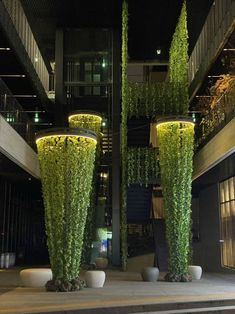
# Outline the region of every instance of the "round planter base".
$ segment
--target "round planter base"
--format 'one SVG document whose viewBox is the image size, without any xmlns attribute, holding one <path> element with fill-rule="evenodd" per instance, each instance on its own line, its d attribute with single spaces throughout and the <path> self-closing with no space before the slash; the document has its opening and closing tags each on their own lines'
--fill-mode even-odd
<svg viewBox="0 0 235 314">
<path fill-rule="evenodd" d="M 188 266 L 189 273 L 192 277 L 192 279 L 197 280 L 199 280 L 200 279 L 202 274 L 202 270 L 201 266 L 193 265 L 189 265 L 189 268 Z"/>
<path fill-rule="evenodd" d="M 143 281 L 154 282 L 158 280 L 159 274 L 159 269 L 156 267 L 146 267 L 142 270 L 141 274 Z"/>
<path fill-rule="evenodd" d="M 88 288 L 99 288 L 103 287 L 105 280 L 105 272 L 103 271 L 96 270 L 92 271 L 87 271 L 85 274 L 85 281 Z"/>
</svg>

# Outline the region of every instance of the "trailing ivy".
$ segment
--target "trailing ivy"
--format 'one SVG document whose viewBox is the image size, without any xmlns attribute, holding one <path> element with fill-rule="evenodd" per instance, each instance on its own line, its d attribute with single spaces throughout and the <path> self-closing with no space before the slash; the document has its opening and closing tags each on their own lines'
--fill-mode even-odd
<svg viewBox="0 0 235 314">
<path fill-rule="evenodd" d="M 185 95 L 185 90 L 182 86 L 182 82 L 167 82 L 145 83 L 138 83 L 128 82 L 128 90 L 127 112 L 128 118 L 137 117 L 153 117 L 161 115 L 178 114 L 183 114 L 185 110 L 175 110 L 175 98 L 177 94 L 178 104 L 185 103 L 186 98 L 188 99 L 187 95 Z"/>
<path fill-rule="evenodd" d="M 98 169 L 100 157 L 101 132 L 101 124 L 102 120 L 100 116 L 91 113 L 87 113 L 77 112 L 77 114 L 72 115 L 69 119 L 69 127 L 74 128 L 83 128 L 91 130 L 97 133 L 97 141 L 95 161 L 91 192 L 90 197 L 90 203 L 87 212 L 86 224 L 85 226 L 83 243 L 81 261 L 82 264 L 90 264 L 92 246 L 92 242 L 95 238 L 96 227 L 95 222 L 95 214 L 97 195 L 97 191 Z"/>
<path fill-rule="evenodd" d="M 45 219 L 48 247 L 51 266 L 53 274 L 53 280 L 49 282 L 47 288 L 52 290 L 61 291 L 69 291 L 81 288 L 77 283 L 77 279 L 79 275 L 83 236 L 89 202 L 95 155 L 96 144 L 94 140 L 82 137 L 61 135 L 42 138 L 37 141 L 38 154 L 40 165 L 45 212 Z"/>
<path fill-rule="evenodd" d="M 166 231 L 169 254 L 168 263 L 168 273 L 165 280 L 172 281 L 190 281 L 191 279 L 188 273 L 188 263 L 191 250 L 190 246 L 191 207 L 192 164 L 194 129 L 193 124 L 183 122 L 182 117 L 177 121 L 177 114 L 186 115 L 188 111 L 188 46 L 186 3 L 184 2 L 172 41 L 170 51 L 170 61 L 169 68 L 171 84 L 178 84 L 178 89 L 174 88 L 169 93 L 173 106 L 172 106 L 170 115 L 175 115 L 175 119 L 168 118 L 168 122 L 162 123 L 158 125 L 157 130 L 159 141 L 159 157 L 161 173 L 161 183 L 163 192 L 166 222 Z"/>
<path fill-rule="evenodd" d="M 160 157 L 161 183 L 163 192 L 165 212 L 166 222 L 166 231 L 169 254 L 168 263 L 168 275 L 166 279 L 170 281 L 188 281 L 188 261 L 191 218 L 191 188 L 192 166 L 193 148 L 194 128 L 192 124 L 188 124 L 181 122 L 169 122 L 164 124 L 160 124 L 157 128 L 159 143 Z"/>
<path fill-rule="evenodd" d="M 127 157 L 127 179 L 128 185 L 133 184 L 144 184 L 146 185 L 154 183 L 159 176 L 159 162 L 158 158 L 159 152 L 157 148 L 141 147 L 129 147 Z"/>
<path fill-rule="evenodd" d="M 184 1 L 181 12 L 173 37 L 170 48 L 169 69 L 170 82 L 179 83 L 179 88 L 173 91 L 173 97 L 176 101 L 174 108 L 174 112 L 171 114 L 187 114 L 189 101 L 188 96 L 188 39 L 187 20 L 186 1 Z M 179 94 L 181 95 L 179 100 Z"/>
<path fill-rule="evenodd" d="M 97 133 L 97 135 L 99 135 L 101 127 L 101 123 L 102 119 L 100 116 L 90 113 L 82 113 L 77 112 L 79 113 L 73 115 L 69 117 L 69 126 L 72 128 L 83 128 L 91 130 Z"/>
<path fill-rule="evenodd" d="M 122 101 L 121 124 L 121 181 L 122 179 L 121 186 L 121 255 L 122 269 L 126 271 L 127 259 L 127 113 L 128 99 L 127 76 L 127 72 L 128 50 L 128 5 L 126 0 L 123 0 L 122 5 L 122 90 L 121 88 L 122 96 Z"/>
</svg>

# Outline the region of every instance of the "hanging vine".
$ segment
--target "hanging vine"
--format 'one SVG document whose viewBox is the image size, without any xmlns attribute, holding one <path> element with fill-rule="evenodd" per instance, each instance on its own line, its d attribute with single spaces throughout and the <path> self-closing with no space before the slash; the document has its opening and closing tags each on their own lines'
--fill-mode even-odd
<svg viewBox="0 0 235 314">
<path fill-rule="evenodd" d="M 168 272 L 165 278 L 169 281 L 190 281 L 191 279 L 188 273 L 188 265 L 191 248 L 190 249 L 191 204 L 192 166 L 194 129 L 194 125 L 183 117 L 178 118 L 177 114 L 187 115 L 189 102 L 188 101 L 188 45 L 187 22 L 186 4 L 184 0 L 181 12 L 172 41 L 170 51 L 170 63 L 169 67 L 170 75 L 170 82 L 174 84 L 178 84 L 178 89 L 168 90 L 169 97 L 172 105 L 170 115 L 175 115 L 175 118 L 169 117 L 158 124 L 157 131 L 159 142 L 159 157 L 161 173 L 161 182 L 164 200 L 164 204 L 166 221 L 166 230 L 168 249 Z"/>
<path fill-rule="evenodd" d="M 170 82 L 179 83 L 178 89 L 174 90 L 173 95 L 173 99 L 176 100 L 175 105 L 171 114 L 187 114 L 189 101 L 188 96 L 188 39 L 187 20 L 186 1 L 184 1 L 181 12 L 173 37 L 170 48 L 169 68 Z"/>
<path fill-rule="evenodd" d="M 188 270 L 189 245 L 191 220 L 191 186 L 193 149 L 194 127 L 192 123 L 176 122 L 169 122 L 161 124 L 157 127 L 159 142 L 160 156 L 161 182 L 163 192 L 166 222 L 166 233 L 169 253 L 168 264 L 168 273 L 166 279 L 170 281 L 189 281 Z"/>
<path fill-rule="evenodd" d="M 127 72 L 128 50 L 128 5 L 126 0 L 123 0 L 122 7 L 122 103 L 121 126 L 121 164 L 122 168 L 121 177 L 122 180 L 121 185 L 121 254 L 122 266 L 123 270 L 126 270 L 127 260 L 127 198 L 127 176 L 126 172 L 127 168 L 127 110 L 128 100 L 127 77 Z"/>
<path fill-rule="evenodd" d="M 154 183 L 159 176 L 159 163 L 158 156 L 159 152 L 157 148 L 141 147 L 129 147 L 127 157 L 127 179 L 128 185 L 133 184 L 144 184 L 146 185 Z"/>
<path fill-rule="evenodd" d="M 95 219 L 95 212 L 96 206 L 97 192 L 98 168 L 100 160 L 100 156 L 101 132 L 100 134 L 102 120 L 101 116 L 95 113 L 89 112 L 82 112 L 77 111 L 69 116 L 69 127 L 74 128 L 83 128 L 91 130 L 97 133 L 97 141 L 95 161 L 94 168 L 91 191 L 90 196 L 90 201 L 89 206 L 87 212 L 87 216 L 85 228 L 84 233 L 83 245 L 82 250 L 81 263 L 89 265 L 90 264 L 92 245 L 92 241 L 94 241 L 96 232 Z"/>
<path fill-rule="evenodd" d="M 80 285 L 78 279 L 79 274 L 84 230 L 89 202 L 94 163 L 96 143 L 92 138 L 88 138 L 69 135 L 54 135 L 41 138 L 37 141 L 38 154 L 40 166 L 45 212 L 45 219 L 48 249 L 53 276 L 53 280 L 48 282 L 46 289 L 56 291 L 72 291 L 80 289 Z"/>
</svg>

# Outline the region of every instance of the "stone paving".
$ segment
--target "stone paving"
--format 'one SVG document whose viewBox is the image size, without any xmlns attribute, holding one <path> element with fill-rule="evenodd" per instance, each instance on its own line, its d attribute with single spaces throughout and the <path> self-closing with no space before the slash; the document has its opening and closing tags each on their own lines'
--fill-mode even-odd
<svg viewBox="0 0 235 314">
<path fill-rule="evenodd" d="M 135 272 L 123 272 L 115 270 L 106 270 L 106 281 L 104 287 L 96 289 L 88 288 L 78 292 L 62 293 L 46 292 L 44 288 L 24 288 L 20 286 L 19 269 L 14 270 L 4 270 L 0 271 L 0 314 L 5 313 L 47 313 L 53 312 L 62 314 L 77 309 L 72 313 L 93 313 L 92 309 L 96 309 L 96 313 L 106 313 L 104 309 L 113 308 L 113 313 L 125 313 L 144 312 L 144 308 L 148 305 L 195 302 L 213 300 L 231 302 L 225 305 L 235 306 L 235 274 L 221 273 L 204 273 L 201 280 L 190 282 L 192 283 L 169 283 L 162 280 L 162 273 L 158 282 L 143 282 L 139 273 Z M 124 310 L 125 307 L 130 309 Z"/>
</svg>

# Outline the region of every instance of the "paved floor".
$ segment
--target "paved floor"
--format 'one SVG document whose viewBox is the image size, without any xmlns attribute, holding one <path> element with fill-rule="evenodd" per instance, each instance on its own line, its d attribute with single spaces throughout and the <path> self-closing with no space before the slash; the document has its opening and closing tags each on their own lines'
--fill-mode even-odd
<svg viewBox="0 0 235 314">
<path fill-rule="evenodd" d="M 188 283 L 169 283 L 161 280 L 154 283 L 148 282 L 143 282 L 139 273 L 133 272 L 122 272 L 115 270 L 106 270 L 107 279 L 103 288 L 95 289 L 87 288 L 78 292 L 62 293 L 46 292 L 44 288 L 24 288 L 20 286 L 19 269 L 13 270 L 0 270 L 0 314 L 5 313 L 11 314 L 24 313 L 39 313 L 46 312 L 67 313 L 72 310 L 77 310 L 72 313 L 124 313 L 147 312 L 155 309 L 153 305 L 162 304 L 162 311 L 164 308 L 163 304 L 172 304 L 174 303 L 183 304 L 187 302 L 201 302 L 213 300 L 217 300 L 218 304 L 223 306 L 223 300 L 227 300 L 229 306 L 235 306 L 235 274 L 220 274 L 210 273 L 204 274 L 201 280 Z M 108 312 L 111 307 L 114 310 Z M 171 313 L 170 311 L 165 313 Z"/>
</svg>

